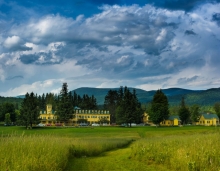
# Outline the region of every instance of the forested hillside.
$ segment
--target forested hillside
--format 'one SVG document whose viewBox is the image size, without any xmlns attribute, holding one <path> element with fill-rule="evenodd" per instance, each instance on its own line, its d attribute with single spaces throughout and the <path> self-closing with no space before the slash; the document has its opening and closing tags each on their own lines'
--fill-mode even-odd
<svg viewBox="0 0 220 171">
<path fill-rule="evenodd" d="M 162 89 L 163 93 L 168 97 L 169 103 L 171 105 L 179 105 L 180 102 L 182 97 L 184 97 L 186 102 L 186 104 L 190 105 L 194 104 L 205 105 L 214 105 L 215 102 L 220 101 L 220 88 L 216 88 L 205 90 L 190 90 L 178 88 L 170 88 L 168 89 Z M 78 94 L 82 96 L 84 94 L 93 95 L 95 96 L 97 100 L 97 104 L 101 105 L 105 103 L 104 102 L 105 97 L 109 90 L 117 90 L 120 88 L 111 88 L 113 89 L 107 88 L 79 88 L 72 91 L 73 93 L 74 91 Z M 140 89 L 136 89 L 136 93 L 138 98 L 141 103 L 147 103 L 151 102 L 156 91 L 155 90 L 151 91 L 147 91 Z M 131 90 L 134 88 L 128 88 Z"/>
<path fill-rule="evenodd" d="M 211 106 L 215 103 L 220 101 L 220 88 L 214 88 L 206 90 L 190 90 L 178 88 L 170 88 L 168 89 L 162 89 L 163 93 L 168 97 L 169 103 L 171 106 L 174 105 L 178 105 L 180 102 L 182 97 L 184 97 L 186 102 L 186 104 L 190 105 L 195 104 L 203 105 L 207 106 Z M 78 95 L 82 96 L 86 94 L 89 96 L 95 95 L 93 96 L 96 98 L 98 106 L 99 105 L 103 105 L 104 103 L 105 96 L 106 96 L 109 90 L 119 90 L 119 88 L 93 88 L 83 87 L 85 88 L 80 88 L 73 90 L 72 93 L 75 91 Z M 147 103 L 151 102 L 156 91 L 155 90 L 151 91 L 147 91 L 140 89 L 136 89 L 136 93 L 138 98 L 141 103 Z M 5 102 L 9 102 L 14 104 L 18 103 L 19 107 L 23 99 L 22 98 L 8 97 L 1 97 L 0 95 L 0 104 Z M 134 88 L 128 88 L 131 90 Z"/>
<path fill-rule="evenodd" d="M 18 107 L 19 106 L 20 106 L 23 100 L 23 98 L 8 97 L 4 97 L 0 96 L 0 104 L 5 103 L 6 102 L 11 103 Z"/>
</svg>

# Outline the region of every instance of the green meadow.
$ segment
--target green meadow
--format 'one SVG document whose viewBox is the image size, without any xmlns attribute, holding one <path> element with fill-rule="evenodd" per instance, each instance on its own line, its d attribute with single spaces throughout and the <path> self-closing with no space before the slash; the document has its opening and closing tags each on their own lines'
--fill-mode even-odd
<svg viewBox="0 0 220 171">
<path fill-rule="evenodd" d="M 216 127 L 187 126 L 183 127 L 135 127 L 131 128 L 119 127 L 97 127 L 93 128 L 89 127 L 76 128 L 54 127 L 49 127 L 35 128 L 31 130 L 27 130 L 23 127 L 4 127 L 0 127 L 1 132 L 0 143 L 0 170 L 7 171 L 59 171 L 78 171 L 82 170 L 93 171 L 104 171 L 120 170 L 125 171 L 144 170 L 151 171 L 158 170 L 162 171 L 175 170 L 181 171 L 220 170 L 220 152 L 219 148 L 220 138 L 220 129 Z"/>
</svg>

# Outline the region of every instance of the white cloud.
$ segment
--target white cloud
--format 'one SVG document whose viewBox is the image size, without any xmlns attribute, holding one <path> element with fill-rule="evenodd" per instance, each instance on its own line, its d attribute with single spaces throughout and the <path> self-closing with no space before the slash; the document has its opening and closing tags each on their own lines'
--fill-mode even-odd
<svg viewBox="0 0 220 171">
<path fill-rule="evenodd" d="M 147 89 L 153 89 L 173 87 L 177 87 L 197 89 L 211 86 L 216 87 L 219 82 L 218 72 L 220 63 L 219 57 L 220 35 L 218 24 L 213 19 L 213 14 L 219 13 L 220 3 L 214 4 L 206 4 L 188 12 L 156 8 L 150 5 L 146 5 L 141 7 L 137 5 L 127 6 L 103 6 L 100 13 L 87 18 L 82 15 L 75 19 L 58 15 L 47 15 L 40 18 L 34 18 L 11 25 L 11 28 L 3 33 L 0 28 L 0 49 L 0 74 L 1 86 L 4 94 L 23 93 L 25 89 L 42 92 L 51 90 L 57 92 L 62 81 L 66 81 L 70 87 L 72 89 L 82 86 L 91 86 L 98 87 L 127 85 Z M 13 87 L 7 87 L 8 83 L 4 78 L 22 78 L 11 86 Z M 41 91 L 36 87 L 41 87 Z"/>
</svg>

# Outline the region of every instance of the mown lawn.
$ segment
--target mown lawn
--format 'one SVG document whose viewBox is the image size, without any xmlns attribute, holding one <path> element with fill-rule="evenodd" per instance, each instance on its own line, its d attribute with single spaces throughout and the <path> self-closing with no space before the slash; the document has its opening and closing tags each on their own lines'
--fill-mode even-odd
<svg viewBox="0 0 220 171">
<path fill-rule="evenodd" d="M 213 145 L 220 141 L 219 127 L 184 126 L 186 127 L 135 127 L 131 128 L 119 127 L 97 127 L 93 128 L 89 127 L 76 128 L 50 127 L 34 128 L 31 130 L 27 130 L 23 127 L 5 127 L 0 127 L 1 132 L 0 147 L 0 165 L 2 170 L 13 171 L 21 170 L 25 171 L 34 170 L 50 171 L 63 170 L 71 171 L 78 170 L 139 170 L 160 170 L 164 171 L 169 170 L 188 170 L 212 170 L 219 169 L 218 164 L 219 159 L 218 146 Z M 174 167 L 174 163 L 179 163 Z M 200 148 L 203 149 L 202 154 Z M 199 154 L 200 156 L 196 158 Z"/>
</svg>

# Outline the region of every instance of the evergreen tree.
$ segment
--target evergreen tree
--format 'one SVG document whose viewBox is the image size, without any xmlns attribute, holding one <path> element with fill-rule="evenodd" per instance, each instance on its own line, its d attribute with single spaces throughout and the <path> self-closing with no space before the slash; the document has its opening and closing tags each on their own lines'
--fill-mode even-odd
<svg viewBox="0 0 220 171">
<path fill-rule="evenodd" d="M 132 94 L 129 89 L 126 87 L 120 87 L 119 92 L 118 91 L 119 96 L 117 104 L 116 115 L 116 122 L 119 124 L 126 123 L 126 124 L 131 126 L 131 123 L 135 123 L 140 122 L 141 118 L 142 113 L 143 115 L 143 110 L 141 109 L 141 105 L 138 101 L 137 96 L 136 98 L 136 93 L 134 90 Z"/>
<path fill-rule="evenodd" d="M 74 90 L 73 97 L 73 105 L 74 107 L 79 106 L 78 103 L 78 97 L 75 91 Z"/>
<path fill-rule="evenodd" d="M 1 103 L 0 106 L 0 121 L 4 121 L 3 111 L 2 113 L 3 110 L 3 107 Z"/>
<path fill-rule="evenodd" d="M 58 120 L 65 122 L 63 123 L 70 121 L 68 120 L 72 118 L 73 110 L 73 105 L 72 105 L 70 97 L 68 91 L 68 87 L 67 83 L 63 83 L 62 88 L 60 92 L 58 105 L 57 112 Z"/>
<path fill-rule="evenodd" d="M 133 91 L 133 103 L 131 104 L 134 104 L 135 109 L 133 114 L 135 117 L 135 123 L 141 123 L 142 121 L 142 116 L 144 112 L 144 110 L 143 110 L 140 102 L 139 102 L 136 94 L 136 90 L 134 88 Z"/>
<path fill-rule="evenodd" d="M 159 123 L 166 119 L 168 118 L 169 112 L 169 107 L 168 100 L 166 96 L 161 90 L 157 90 L 155 94 L 154 95 L 151 105 L 151 110 L 149 114 L 150 118 L 154 124 L 159 125 L 161 124 Z"/>
<path fill-rule="evenodd" d="M 105 110 L 109 110 L 109 111 L 111 115 L 111 121 L 109 122 L 114 123 L 116 122 L 116 112 L 118 97 L 118 92 L 114 90 L 109 90 L 107 95 L 105 96 L 104 107 Z"/>
<path fill-rule="evenodd" d="M 44 92 L 41 98 L 40 109 L 41 110 L 45 110 L 46 106 L 46 98 Z"/>
<path fill-rule="evenodd" d="M 78 105 L 76 105 L 82 109 L 88 109 L 93 110 L 97 109 L 97 106 L 96 99 L 93 94 L 90 98 L 87 94 L 84 94 L 82 98 L 80 96 L 76 96 L 78 97 L 77 100 Z"/>
<path fill-rule="evenodd" d="M 220 102 L 216 102 L 214 105 L 214 109 L 219 118 L 220 118 Z"/>
<path fill-rule="evenodd" d="M 190 109 L 191 119 L 192 122 L 197 122 L 200 115 L 200 109 L 199 105 L 195 104 L 193 106 L 192 105 Z"/>
<path fill-rule="evenodd" d="M 181 124 L 186 124 L 188 121 L 190 117 L 190 113 L 188 108 L 186 107 L 184 98 L 183 96 L 181 102 L 180 107 L 178 112 L 181 122 L 183 123 Z"/>
<path fill-rule="evenodd" d="M 29 93 L 26 94 L 21 106 L 20 116 L 19 120 L 28 128 L 29 125 L 32 130 L 32 128 L 33 124 L 37 124 L 39 121 L 39 105 L 38 101 L 37 96 L 36 97 L 32 91 L 29 95 Z"/>
</svg>

